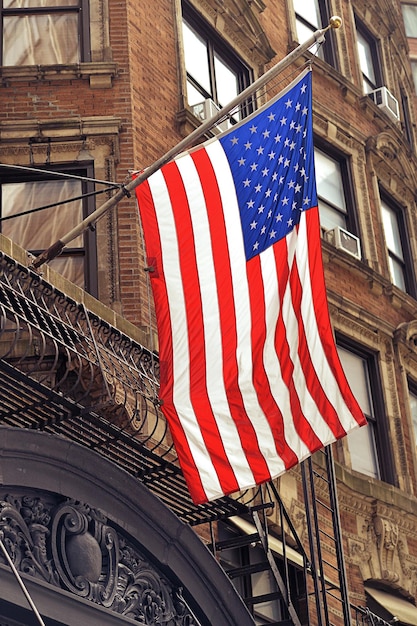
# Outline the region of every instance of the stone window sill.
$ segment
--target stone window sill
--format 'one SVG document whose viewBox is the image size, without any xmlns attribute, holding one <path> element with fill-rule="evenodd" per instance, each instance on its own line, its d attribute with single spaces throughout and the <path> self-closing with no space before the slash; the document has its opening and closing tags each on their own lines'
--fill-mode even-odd
<svg viewBox="0 0 417 626">
<path fill-rule="evenodd" d="M 0 76 L 2 86 L 6 87 L 13 83 L 20 82 L 38 82 L 56 80 L 61 80 L 88 79 L 90 83 L 90 88 L 111 88 L 113 79 L 117 74 L 117 67 L 115 63 L 107 62 L 92 62 L 67 65 L 41 65 L 19 66 L 4 66 L 0 68 Z"/>
</svg>

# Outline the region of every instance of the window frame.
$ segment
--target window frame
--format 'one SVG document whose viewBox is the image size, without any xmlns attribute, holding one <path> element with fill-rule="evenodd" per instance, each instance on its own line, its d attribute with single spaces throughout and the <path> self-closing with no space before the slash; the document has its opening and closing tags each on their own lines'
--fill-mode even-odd
<svg viewBox="0 0 417 626">
<path fill-rule="evenodd" d="M 215 76 L 215 54 L 234 73 L 236 74 L 238 86 L 238 93 L 242 92 L 244 89 L 250 85 L 253 79 L 253 74 L 252 70 L 226 41 L 212 28 L 200 16 L 195 9 L 183 0 L 182 5 L 182 13 L 181 26 L 184 21 L 189 28 L 195 32 L 199 38 L 204 39 L 208 55 L 208 65 L 211 94 L 189 73 L 184 55 L 184 62 L 185 66 L 186 82 L 191 84 L 202 96 L 202 100 L 208 99 L 212 99 L 217 106 L 226 106 L 228 102 L 220 102 L 217 91 L 218 91 Z M 240 106 L 240 116 L 244 117 L 252 113 L 254 109 L 252 97 Z"/>
<path fill-rule="evenodd" d="M 342 227 L 351 233 L 360 238 L 359 228 L 357 216 L 353 181 L 350 162 L 350 158 L 319 140 L 314 139 L 314 151 L 318 150 L 326 157 L 339 165 L 343 189 L 342 189 L 346 207 L 345 220 L 346 225 Z M 336 206 L 323 197 L 323 201 L 333 210 L 339 214 L 343 212 Z M 318 200 L 322 199 L 318 188 L 317 187 Z"/>
<path fill-rule="evenodd" d="M 94 174 L 93 162 L 84 161 L 79 163 L 75 162 L 43 166 L 35 166 L 39 173 L 9 169 L 1 173 L 0 180 L 0 218 L 2 205 L 2 185 L 8 183 L 45 182 L 49 180 L 62 180 L 62 177 L 53 177 L 54 170 L 61 173 L 66 173 L 92 179 Z M 88 228 L 83 234 L 83 248 L 73 248 L 66 246 L 60 256 L 84 257 L 84 290 L 93 296 L 98 297 L 98 278 L 96 232 Z M 95 200 L 93 195 L 82 198 L 82 215 L 83 219 L 95 210 Z M 94 181 L 84 180 L 81 183 L 81 194 L 85 194 L 94 192 Z M 34 249 L 28 251 L 34 254 L 40 254 L 43 250 Z M 2 229 L 2 224 L 0 220 L 0 233 Z M 56 242 L 51 241 L 51 245 Z"/>
<path fill-rule="evenodd" d="M 1 8 L 0 13 L 1 29 L 0 64 L 3 67 L 24 67 L 20 65 L 4 66 L 3 61 L 4 18 L 8 16 L 45 15 L 56 14 L 65 12 L 78 14 L 78 37 L 79 59 L 78 63 L 91 62 L 89 0 L 77 0 L 79 5 L 64 4 L 57 6 L 40 7 L 4 8 L 3 4 L 3 0 L 1 0 Z M 36 66 L 41 65 L 51 65 L 49 64 L 37 63 Z"/>
<path fill-rule="evenodd" d="M 401 2 L 401 11 L 404 24 L 404 28 L 406 33 L 407 38 L 416 39 L 417 37 L 417 32 L 414 34 L 410 34 L 410 33 L 407 27 L 407 23 L 405 18 L 405 14 L 404 8 L 406 7 L 410 7 L 415 9 L 417 15 L 417 6 L 415 3 L 407 2 Z"/>
<path fill-rule="evenodd" d="M 408 226 L 406 216 L 406 209 L 393 200 L 383 189 L 380 189 L 380 206 L 382 226 L 382 230 L 384 238 L 388 264 L 390 265 L 391 258 L 402 266 L 405 286 L 405 292 L 415 298 L 416 296 L 416 285 L 415 274 L 413 268 L 411 248 L 408 236 Z M 403 259 L 401 259 L 388 247 L 384 224 L 382 215 L 383 205 L 395 214 L 397 222 Z M 389 276 L 392 284 L 403 291 L 401 287 L 394 282 L 394 278 L 389 267 Z"/>
<path fill-rule="evenodd" d="M 331 28 L 326 34 L 326 40 L 325 45 L 320 47 L 319 50 L 324 61 L 338 70 L 337 49 L 335 35 Z M 324 28 L 328 25 L 332 14 L 330 8 L 328 0 L 317 0 L 317 6 L 319 11 L 320 19 L 319 28 Z M 295 19 L 297 40 L 298 42 L 297 20 L 313 34 L 317 29 L 315 25 L 311 23 L 302 15 L 296 12 L 293 0 L 293 7 Z"/>
<path fill-rule="evenodd" d="M 405 136 L 407 141 L 410 146 L 413 146 L 414 142 L 410 110 L 409 99 L 408 95 L 402 87 L 400 91 L 401 98 L 402 124 Z"/>
<path fill-rule="evenodd" d="M 367 94 L 384 85 L 379 42 L 364 24 L 362 21 L 355 17 L 356 32 L 363 38 L 368 45 L 371 57 L 373 70 L 375 75 L 375 83 L 373 83 L 369 77 L 364 73 L 360 60 L 359 49 L 359 42 L 357 37 L 358 60 L 359 68 L 362 79 L 362 88 L 364 93 Z M 365 88 L 365 83 L 369 89 Z"/>
<path fill-rule="evenodd" d="M 388 422 L 383 399 L 383 388 L 380 374 L 378 353 L 369 349 L 336 331 L 336 345 L 355 356 L 363 360 L 366 365 L 369 388 L 370 400 L 372 404 L 373 414 L 369 416 L 364 413 L 368 421 L 371 425 L 375 446 L 377 468 L 379 475 L 378 479 L 391 485 L 398 486 L 398 482 L 396 476 L 392 451 L 390 444 L 390 437 L 388 429 Z M 354 391 L 353 385 L 351 385 L 353 393 Z M 359 471 L 352 467 L 353 471 Z"/>
<path fill-rule="evenodd" d="M 412 413 L 411 406 L 410 397 L 411 395 L 415 397 L 417 404 L 417 382 L 416 382 L 408 376 L 407 377 L 408 403 L 411 425 L 411 429 L 414 437 L 414 442 L 416 451 L 417 453 L 417 414 L 416 416 L 416 420 L 414 421 L 413 411 Z"/>
</svg>

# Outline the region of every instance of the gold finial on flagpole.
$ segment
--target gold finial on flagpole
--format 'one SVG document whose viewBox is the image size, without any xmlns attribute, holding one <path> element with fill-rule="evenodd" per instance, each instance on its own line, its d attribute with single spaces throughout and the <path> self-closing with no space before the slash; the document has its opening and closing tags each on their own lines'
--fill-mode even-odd
<svg viewBox="0 0 417 626">
<path fill-rule="evenodd" d="M 331 28 L 336 29 L 340 28 L 342 24 L 342 19 L 340 16 L 334 15 L 336 16 L 332 16 L 329 21 L 329 24 Z"/>
</svg>

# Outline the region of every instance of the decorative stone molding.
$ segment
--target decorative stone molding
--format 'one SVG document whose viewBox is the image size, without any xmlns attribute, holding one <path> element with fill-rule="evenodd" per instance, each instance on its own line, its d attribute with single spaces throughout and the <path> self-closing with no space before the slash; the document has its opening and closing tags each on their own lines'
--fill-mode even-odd
<svg viewBox="0 0 417 626">
<path fill-rule="evenodd" d="M 3 494 L 0 504 L 0 528 L 6 548 L 18 571 L 48 583 L 140 623 L 150 625 L 193 626 L 197 624 L 182 599 L 180 590 L 176 588 L 129 538 L 121 532 L 99 511 L 84 503 L 40 493 L 28 493 L 24 495 Z M 0 557 L 0 562 L 5 563 L 4 557 Z"/>
<path fill-rule="evenodd" d="M 2 67 L 0 70 L 0 79 L 3 87 L 8 87 L 17 82 L 35 81 L 40 82 L 54 80 L 73 80 L 78 79 L 89 80 L 90 88 L 111 88 L 113 80 L 117 75 L 117 67 L 115 63 L 109 62 L 96 62 L 92 63 L 82 63 L 71 65 L 37 65 L 17 67 Z"/>
<path fill-rule="evenodd" d="M 373 528 L 376 538 L 376 544 L 378 552 L 381 576 L 382 580 L 392 583 L 396 583 L 400 580 L 400 575 L 395 569 L 394 558 L 398 543 L 399 531 L 398 524 L 392 520 L 376 515 L 373 517 Z"/>
<path fill-rule="evenodd" d="M 271 47 L 256 14 L 261 12 L 266 8 L 262 0 L 256 2 L 245 0 L 199 0 L 197 9 L 207 20 L 242 56 L 261 66 L 273 59 L 276 53 Z"/>
</svg>

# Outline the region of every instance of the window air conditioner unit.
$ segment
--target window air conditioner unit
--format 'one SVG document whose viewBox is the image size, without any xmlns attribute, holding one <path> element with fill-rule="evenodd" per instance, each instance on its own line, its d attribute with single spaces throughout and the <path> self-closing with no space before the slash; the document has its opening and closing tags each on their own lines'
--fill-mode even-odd
<svg viewBox="0 0 417 626">
<path fill-rule="evenodd" d="M 209 119 L 215 115 L 220 109 L 215 103 L 212 99 L 205 99 L 204 101 L 194 105 L 192 107 L 193 114 L 200 120 L 203 122 Z M 224 131 L 230 128 L 230 122 L 226 119 L 217 124 L 212 128 L 213 132 L 219 133 Z"/>
<path fill-rule="evenodd" d="M 399 107 L 397 99 L 395 98 L 385 86 L 383 86 L 369 93 L 369 95 L 373 100 L 377 106 L 381 109 L 394 121 L 399 121 L 400 117 L 399 112 Z"/>
<path fill-rule="evenodd" d="M 343 228 L 338 226 L 331 230 L 327 231 L 325 235 L 327 240 L 337 248 L 343 250 L 349 254 L 360 260 L 361 258 L 361 254 L 360 243 L 359 238 L 354 235 Z"/>
</svg>

